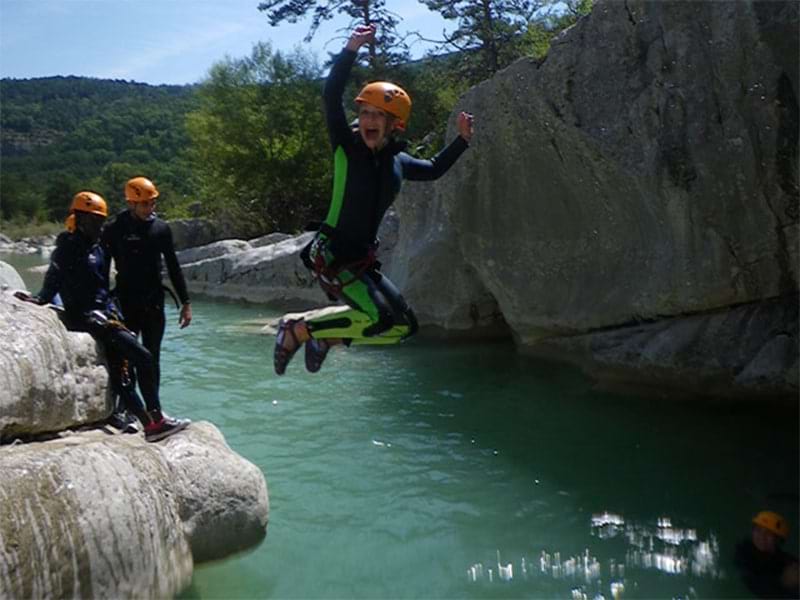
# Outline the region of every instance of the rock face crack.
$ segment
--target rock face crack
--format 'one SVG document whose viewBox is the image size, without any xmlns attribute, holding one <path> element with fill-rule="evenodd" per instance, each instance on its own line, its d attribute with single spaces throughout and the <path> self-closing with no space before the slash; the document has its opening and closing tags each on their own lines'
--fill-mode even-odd
<svg viewBox="0 0 800 600">
<path fill-rule="evenodd" d="M 631 10 L 627 0 L 625 2 L 625 8 L 628 18 L 629 22 L 635 27 L 638 23 L 633 14 Z"/>
<path fill-rule="evenodd" d="M 564 163 L 566 162 L 559 148 L 555 138 L 551 138 L 550 140 L 550 144 L 553 148 L 557 154 L 561 162 Z"/>
<path fill-rule="evenodd" d="M 783 72 L 778 81 L 777 88 L 778 124 L 775 165 L 782 202 L 777 206 L 769 205 L 775 216 L 775 230 L 778 243 L 775 257 L 780 269 L 780 280 L 779 285 L 782 295 L 797 292 L 798 282 L 794 279 L 785 222 L 788 218 L 789 224 L 797 225 L 800 212 L 800 191 L 798 187 L 798 129 L 800 122 L 798 115 L 798 100 L 794 93 L 789 77 Z"/>
</svg>

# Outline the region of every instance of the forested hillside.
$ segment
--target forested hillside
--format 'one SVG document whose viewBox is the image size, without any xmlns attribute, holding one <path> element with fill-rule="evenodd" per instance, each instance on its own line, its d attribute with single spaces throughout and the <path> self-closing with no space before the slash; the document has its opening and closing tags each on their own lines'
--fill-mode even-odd
<svg viewBox="0 0 800 600">
<path fill-rule="evenodd" d="M 195 88 L 191 86 L 153 86 L 133 82 L 72 77 L 53 77 L 27 80 L 4 79 L 0 81 L 0 204 L 3 219 L 62 219 L 71 197 L 78 189 L 87 188 L 100 192 L 116 207 L 123 206 L 122 192 L 125 180 L 135 175 L 144 174 L 158 182 L 166 208 L 187 201 L 192 191 L 188 163 L 185 156 L 188 140 L 185 128 L 185 117 L 195 104 Z"/>
<path fill-rule="evenodd" d="M 72 77 L 54 77 L 28 80 L 0 79 L 0 229 L 13 225 L 19 230 L 41 221 L 62 221 L 73 193 L 84 188 L 101 193 L 115 210 L 124 206 L 123 190 L 126 179 L 143 174 L 153 180 L 161 192 L 158 210 L 166 218 L 191 215 L 211 217 L 237 236 L 254 236 L 273 231 L 297 231 L 310 221 L 323 219 L 329 201 L 331 173 L 330 149 L 321 104 L 322 81 L 326 69 L 317 56 L 298 49 L 289 54 L 274 50 L 268 42 L 255 43 L 249 56 L 223 59 L 211 67 L 207 78 L 198 86 L 153 86 L 133 82 Z M 439 53 L 414 61 L 389 42 L 395 37 L 384 34 L 374 51 L 363 53 L 344 94 L 350 117 L 355 116 L 351 102 L 364 82 L 388 78 L 402 85 L 413 99 L 412 115 L 404 135 L 413 154 L 430 157 L 444 145 L 447 120 L 458 99 L 470 87 L 485 80 L 523 55 L 543 60 L 553 36 L 591 9 L 591 0 L 526 0 L 522 2 L 495 1 L 491 13 L 479 9 L 483 4 L 465 0 L 425 0 L 425 4 L 459 24 L 452 40 L 438 48 Z M 561 7 L 556 13 L 535 12 L 549 5 Z"/>
</svg>

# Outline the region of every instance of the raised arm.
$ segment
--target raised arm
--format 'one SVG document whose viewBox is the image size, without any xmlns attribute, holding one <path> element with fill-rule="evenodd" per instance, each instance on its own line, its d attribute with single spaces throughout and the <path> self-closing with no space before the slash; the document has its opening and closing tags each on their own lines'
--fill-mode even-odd
<svg viewBox="0 0 800 600">
<path fill-rule="evenodd" d="M 332 145 L 334 148 L 347 142 L 351 139 L 352 135 L 342 103 L 342 99 L 345 87 L 359 48 L 374 39 L 375 29 L 374 25 L 356 27 L 349 39 L 345 47 L 335 60 L 325 83 L 323 95 L 326 119 Z"/>
</svg>

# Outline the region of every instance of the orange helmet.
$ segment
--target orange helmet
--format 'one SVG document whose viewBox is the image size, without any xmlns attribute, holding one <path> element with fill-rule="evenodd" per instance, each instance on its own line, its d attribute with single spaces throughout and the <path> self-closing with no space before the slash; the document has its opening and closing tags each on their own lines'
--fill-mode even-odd
<svg viewBox="0 0 800 600">
<path fill-rule="evenodd" d="M 156 187 L 151 180 L 141 176 L 129 179 L 125 186 L 125 197 L 128 202 L 144 202 L 152 200 L 158 197 L 159 193 Z"/>
<path fill-rule="evenodd" d="M 81 212 L 93 214 L 104 217 L 108 217 L 108 213 L 106 201 L 98 194 L 88 191 L 81 191 L 74 196 L 69 210 L 69 215 L 65 221 L 65 225 L 68 231 L 74 232 L 76 227 L 75 220 L 75 212 Z"/>
<path fill-rule="evenodd" d="M 753 519 L 753 523 L 770 531 L 776 535 L 784 539 L 788 538 L 788 525 L 785 519 L 780 515 L 771 511 L 760 511 Z"/>
<path fill-rule="evenodd" d="M 70 207 L 70 213 L 79 212 L 84 212 L 107 217 L 108 213 L 106 201 L 98 194 L 88 191 L 81 191 L 74 196 Z"/>
<path fill-rule="evenodd" d="M 404 130 L 410 117 L 412 103 L 408 94 L 400 87 L 390 82 L 379 81 L 366 84 L 355 99 L 356 103 L 365 103 L 378 108 L 394 116 L 397 120 L 394 125 L 394 129 Z"/>
</svg>

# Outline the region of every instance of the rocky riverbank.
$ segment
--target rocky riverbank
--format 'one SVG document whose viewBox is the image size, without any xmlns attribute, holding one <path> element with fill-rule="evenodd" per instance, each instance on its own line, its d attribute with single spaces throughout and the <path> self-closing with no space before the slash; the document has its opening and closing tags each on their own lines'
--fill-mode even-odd
<svg viewBox="0 0 800 600">
<path fill-rule="evenodd" d="M 68 332 L 53 311 L 16 300 L 11 294 L 19 282 L 18 274 L 6 265 L 0 271 L 0 483 L 0 598 L 96 597 L 172 597 L 190 584 L 194 564 L 222 558 L 258 544 L 266 536 L 269 508 L 266 480 L 260 469 L 228 448 L 220 431 L 211 423 L 199 422 L 160 443 L 146 443 L 142 434 L 122 434 L 102 424 L 111 410 L 103 357 L 89 334 Z"/>
<path fill-rule="evenodd" d="M 40 254 L 48 257 L 55 244 L 55 236 L 53 235 L 30 237 L 26 237 L 15 241 L 0 232 L 0 253 L 17 254 L 21 254 L 25 255 L 32 254 Z"/>
</svg>

